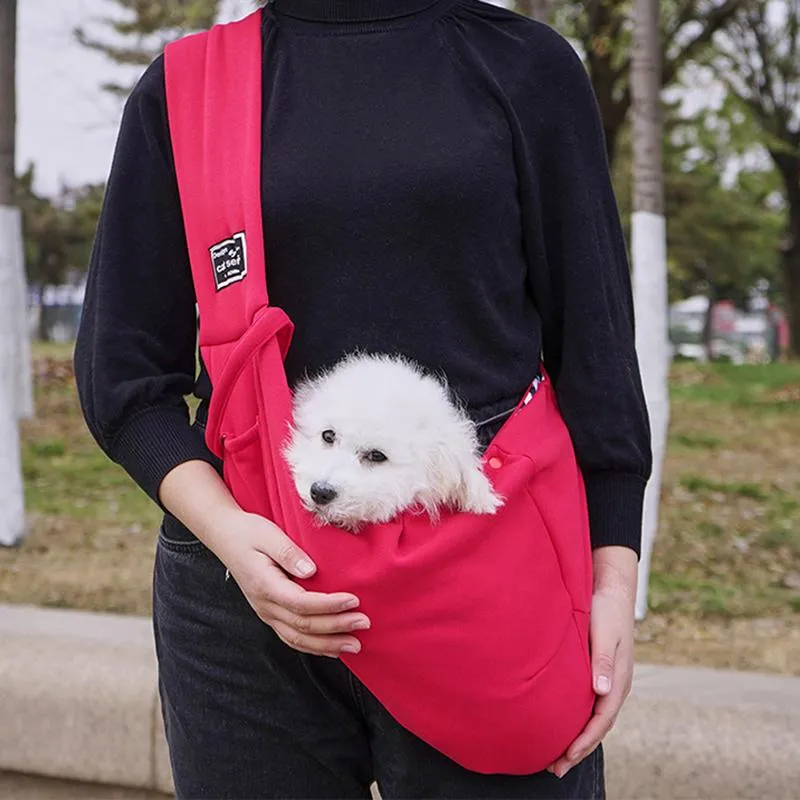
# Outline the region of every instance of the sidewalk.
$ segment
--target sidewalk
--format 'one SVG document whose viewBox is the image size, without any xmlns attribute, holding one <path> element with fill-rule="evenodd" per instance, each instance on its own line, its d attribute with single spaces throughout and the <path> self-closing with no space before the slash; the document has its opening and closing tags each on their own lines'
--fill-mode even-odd
<svg viewBox="0 0 800 800">
<path fill-rule="evenodd" d="M 129 789 L 92 784 L 79 783 L 57 779 L 0 772 L 0 798 L 7 798 L 15 800 L 165 800 L 168 796 L 151 790 Z"/>
<path fill-rule="evenodd" d="M 155 658 L 149 619 L 15 606 L 0 606 L 0 770 L 143 790 L 170 792 L 171 782 L 158 705 Z M 800 678 L 650 666 L 638 667 L 632 695 L 606 745 L 609 798 L 637 800 L 784 798 L 800 797 Z M 2 781 L 17 781 L 24 787 L 25 779 L 0 774 L 0 797 L 46 798 L 32 790 L 6 792 Z M 127 797 L 98 790 L 97 795 L 79 794 L 74 797 Z M 127 796 L 150 798 L 147 793 Z"/>
</svg>

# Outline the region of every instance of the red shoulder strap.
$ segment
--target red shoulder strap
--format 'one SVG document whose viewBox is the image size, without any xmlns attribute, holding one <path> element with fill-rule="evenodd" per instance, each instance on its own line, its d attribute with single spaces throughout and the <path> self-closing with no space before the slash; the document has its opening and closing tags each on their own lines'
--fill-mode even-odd
<svg viewBox="0 0 800 800">
<path fill-rule="evenodd" d="M 249 328 L 258 310 L 268 304 L 261 206 L 262 61 L 261 12 L 257 11 L 240 21 L 213 27 L 210 31 L 189 36 L 167 46 L 165 53 L 165 78 L 169 126 L 189 252 L 200 317 L 199 341 L 201 348 L 237 340 Z"/>
</svg>

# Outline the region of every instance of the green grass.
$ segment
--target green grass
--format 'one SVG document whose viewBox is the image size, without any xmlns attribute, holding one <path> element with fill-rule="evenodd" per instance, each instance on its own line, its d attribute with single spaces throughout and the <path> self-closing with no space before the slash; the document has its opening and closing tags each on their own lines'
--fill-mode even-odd
<svg viewBox="0 0 800 800">
<path fill-rule="evenodd" d="M 71 370 L 71 348 L 50 345 L 34 347 L 34 380 L 36 417 L 22 424 L 22 464 L 25 483 L 25 501 L 30 530 L 22 547 L 14 550 L 0 550 L 0 602 L 23 602 L 55 607 L 73 607 L 109 611 L 147 613 L 149 609 L 152 554 L 160 513 L 158 509 L 118 466 L 109 461 L 89 435 L 81 415 Z"/>
<path fill-rule="evenodd" d="M 88 433 L 79 408 L 71 372 L 66 374 L 47 372 L 51 358 L 60 365 L 69 364 L 71 349 L 65 345 L 42 344 L 34 348 L 35 397 L 38 417 L 26 426 L 30 434 L 22 438 L 22 463 L 26 494 L 26 507 L 35 513 L 115 524 L 131 525 L 145 520 L 152 524 L 155 519 L 152 502 L 134 486 L 125 472 L 107 458 Z"/>
<path fill-rule="evenodd" d="M 670 442 L 673 447 L 677 446 L 692 449 L 707 449 L 711 450 L 719 448 L 723 443 L 724 440 L 717 436 L 706 435 L 699 433 L 694 435 L 682 434 L 677 434 L 670 436 Z"/>
<path fill-rule="evenodd" d="M 36 341 L 32 347 L 32 354 L 35 360 L 40 360 L 46 358 L 55 359 L 62 362 L 66 362 L 71 360 L 74 350 L 74 343 L 62 343 L 42 342 Z"/>
<path fill-rule="evenodd" d="M 671 378 L 671 430 L 662 493 L 660 528 L 653 557 L 650 606 L 657 613 L 702 620 L 751 618 L 797 613 L 798 593 L 786 577 L 800 570 L 800 418 L 796 413 L 800 404 L 800 364 L 744 366 L 675 364 Z"/>
<path fill-rule="evenodd" d="M 676 365 L 672 373 L 680 378 L 671 384 L 671 395 L 673 400 L 718 405 L 750 410 L 759 413 L 771 413 L 786 412 L 794 414 L 800 412 L 800 403 L 796 394 L 784 394 L 782 390 L 800 388 L 800 363 L 758 365 L 742 365 L 718 364 L 708 365 L 686 364 Z"/>
<path fill-rule="evenodd" d="M 759 485 L 745 482 L 741 483 L 720 482 L 697 475 L 687 475 L 680 479 L 681 485 L 691 492 L 697 493 L 708 492 L 715 492 L 740 496 L 758 500 L 766 500 L 770 497 L 770 493 L 766 491 Z"/>
</svg>

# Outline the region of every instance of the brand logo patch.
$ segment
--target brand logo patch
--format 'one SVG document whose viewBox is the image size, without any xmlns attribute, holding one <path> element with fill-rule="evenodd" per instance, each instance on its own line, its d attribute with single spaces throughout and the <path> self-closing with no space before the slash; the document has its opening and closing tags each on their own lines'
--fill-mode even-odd
<svg viewBox="0 0 800 800">
<path fill-rule="evenodd" d="M 236 282 L 243 280 L 247 273 L 247 254 L 245 232 L 235 234 L 230 238 L 216 244 L 210 248 L 210 252 L 216 289 L 218 291 Z"/>
</svg>

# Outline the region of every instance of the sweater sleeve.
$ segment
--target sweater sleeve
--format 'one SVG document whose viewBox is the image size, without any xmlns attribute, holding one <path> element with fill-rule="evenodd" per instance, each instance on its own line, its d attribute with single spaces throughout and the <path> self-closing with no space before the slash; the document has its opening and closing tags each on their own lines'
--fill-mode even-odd
<svg viewBox="0 0 800 800">
<path fill-rule="evenodd" d="M 611 182 L 598 104 L 584 66 L 567 41 L 548 29 L 547 62 L 537 74 L 541 103 L 530 148 L 531 173 L 538 177 L 536 215 L 527 215 L 527 240 L 535 241 L 529 281 L 543 320 L 543 355 L 546 368 L 552 377 L 562 413 L 573 440 L 578 462 L 584 476 L 593 546 L 624 545 L 640 553 L 643 494 L 651 468 L 650 429 L 635 349 L 632 292 L 625 242 Z"/>
<path fill-rule="evenodd" d="M 74 362 L 79 397 L 88 428 L 106 454 L 125 469 L 137 483 L 157 503 L 160 482 L 171 469 L 188 460 L 198 459 L 215 463 L 200 434 L 190 426 L 186 396 L 194 390 L 196 327 L 195 301 L 167 123 L 163 62 L 160 58 L 150 66 L 126 102 L 89 267 L 85 301 L 76 344 Z"/>
</svg>

